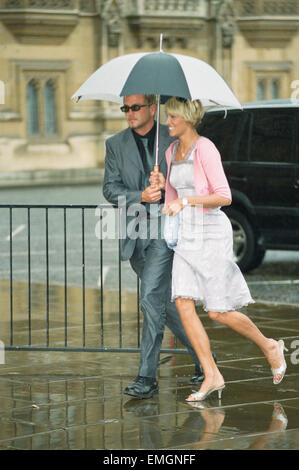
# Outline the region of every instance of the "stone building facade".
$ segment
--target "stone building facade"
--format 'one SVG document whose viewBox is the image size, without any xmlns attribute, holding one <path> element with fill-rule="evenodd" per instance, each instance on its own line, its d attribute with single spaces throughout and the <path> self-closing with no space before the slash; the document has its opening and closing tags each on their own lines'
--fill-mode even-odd
<svg viewBox="0 0 299 470">
<path fill-rule="evenodd" d="M 258 99 L 289 98 L 293 92 L 292 87 L 299 77 L 299 0 L 74 0 L 0 0 L 0 172 L 39 169 L 93 168 L 103 166 L 105 138 L 125 127 L 126 123 L 117 105 L 107 102 L 85 101 L 77 104 L 71 101 L 70 97 L 92 72 L 102 64 L 116 56 L 138 51 L 158 51 L 160 32 L 164 35 L 163 50 L 195 56 L 209 62 L 226 79 L 241 102 Z"/>
</svg>

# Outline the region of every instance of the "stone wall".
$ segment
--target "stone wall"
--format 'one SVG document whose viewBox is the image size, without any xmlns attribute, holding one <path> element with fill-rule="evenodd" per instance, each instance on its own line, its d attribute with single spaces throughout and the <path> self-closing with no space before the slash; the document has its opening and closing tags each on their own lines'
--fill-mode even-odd
<svg viewBox="0 0 299 470">
<path fill-rule="evenodd" d="M 92 72 L 105 62 L 119 55 L 139 51 L 154 51 L 159 49 L 160 33 L 163 33 L 163 50 L 195 56 L 207 61 L 221 73 L 241 101 L 255 100 L 257 95 L 272 98 L 275 92 L 279 98 L 288 98 L 291 93 L 291 84 L 299 75 L 297 54 L 299 37 L 299 1 L 239 0 L 4 0 L 0 0 L 0 172 L 13 171 L 102 167 L 104 159 L 104 139 L 127 126 L 117 105 L 106 102 L 87 102 L 73 103 L 70 97 Z"/>
</svg>

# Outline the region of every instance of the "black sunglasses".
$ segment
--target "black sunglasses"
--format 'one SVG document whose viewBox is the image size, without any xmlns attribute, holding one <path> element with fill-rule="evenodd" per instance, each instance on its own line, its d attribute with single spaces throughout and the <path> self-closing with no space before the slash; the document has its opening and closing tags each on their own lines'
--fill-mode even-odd
<svg viewBox="0 0 299 470">
<path fill-rule="evenodd" d="M 133 104 L 132 106 L 124 105 L 121 107 L 120 108 L 121 111 L 125 113 L 128 113 L 130 109 L 134 112 L 138 111 L 143 107 L 148 106 L 152 106 L 148 104 L 138 105 L 140 104 Z"/>
<path fill-rule="evenodd" d="M 180 102 L 185 103 L 189 100 L 188 99 L 180 97 L 176 97 L 176 100 Z"/>
</svg>

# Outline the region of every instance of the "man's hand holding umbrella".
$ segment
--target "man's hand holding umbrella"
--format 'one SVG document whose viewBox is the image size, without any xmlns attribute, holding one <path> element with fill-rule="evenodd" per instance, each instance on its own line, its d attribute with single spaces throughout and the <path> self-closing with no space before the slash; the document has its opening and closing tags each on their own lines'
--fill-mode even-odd
<svg viewBox="0 0 299 470">
<path fill-rule="evenodd" d="M 151 185 L 146 188 L 142 193 L 141 200 L 141 202 L 149 203 L 153 203 L 157 202 L 161 199 L 162 195 L 161 189 L 159 187 L 156 183 L 151 183 Z"/>
<path fill-rule="evenodd" d="M 161 190 L 165 189 L 165 185 L 166 181 L 164 176 L 163 173 L 154 170 L 154 171 L 151 172 L 150 177 L 150 183 L 152 188 L 155 188 L 161 191 Z"/>
</svg>

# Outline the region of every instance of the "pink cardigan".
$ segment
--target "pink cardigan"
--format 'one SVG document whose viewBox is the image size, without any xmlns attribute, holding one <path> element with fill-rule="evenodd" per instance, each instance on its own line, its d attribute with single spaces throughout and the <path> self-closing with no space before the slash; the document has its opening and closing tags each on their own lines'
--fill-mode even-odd
<svg viewBox="0 0 299 470">
<path fill-rule="evenodd" d="M 210 139 L 201 136 L 197 141 L 195 148 L 194 165 L 194 183 L 197 196 L 201 196 L 215 193 L 231 200 L 232 199 L 231 192 L 222 164 L 220 154 L 216 147 Z M 170 145 L 166 151 L 166 159 L 168 167 L 165 191 L 165 204 L 178 198 L 177 191 L 171 185 L 169 180 L 170 174 L 173 147 L 177 140 Z M 203 208 L 202 211 L 208 211 L 210 208 Z M 199 206 L 197 210 L 201 210 L 201 206 Z"/>
</svg>

